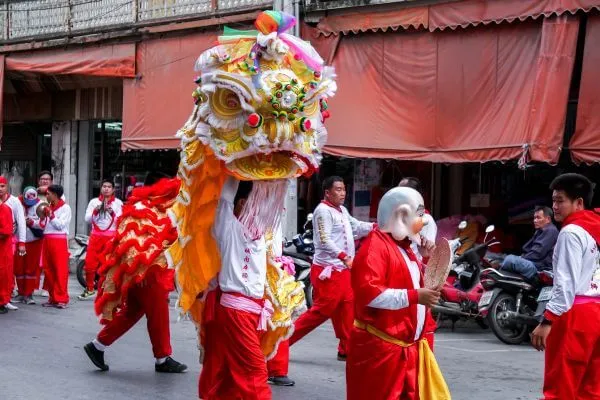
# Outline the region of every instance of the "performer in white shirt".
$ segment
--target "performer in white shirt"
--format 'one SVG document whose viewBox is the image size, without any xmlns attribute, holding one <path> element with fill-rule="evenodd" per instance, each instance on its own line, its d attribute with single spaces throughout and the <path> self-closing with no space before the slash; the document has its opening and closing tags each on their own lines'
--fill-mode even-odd
<svg viewBox="0 0 600 400">
<path fill-rule="evenodd" d="M 553 257 L 554 287 L 542 321 L 532 334 L 532 345 L 540 351 L 546 350 L 545 358 L 544 395 L 545 400 L 571 399 L 584 400 L 600 399 L 600 251 L 600 210 L 588 210 L 593 198 L 593 186 L 590 180 L 580 174 L 562 174 L 551 183 L 554 217 L 562 226 L 555 248 Z"/>
<path fill-rule="evenodd" d="M 102 181 L 101 192 L 100 196 L 91 200 L 88 205 L 85 216 L 85 221 L 92 225 L 92 229 L 88 244 L 85 265 L 86 280 L 87 286 L 78 298 L 81 300 L 85 300 L 95 295 L 96 293 L 95 283 L 97 270 L 100 264 L 102 251 L 104 247 L 115 235 L 118 218 L 122 215 L 123 202 L 114 196 L 114 184 L 112 180 L 107 179 Z"/>
<path fill-rule="evenodd" d="M 23 257 L 16 257 L 14 265 L 19 295 L 15 300 L 28 304 L 35 304 L 33 297 L 33 291 L 39 287 L 40 272 L 41 274 L 40 262 L 42 247 L 42 242 L 43 230 L 39 224 L 40 220 L 37 213 L 40 202 L 37 191 L 34 187 L 26 187 L 23 194 L 19 199 L 24 209 L 27 228 L 25 241 L 26 253 Z"/>
<path fill-rule="evenodd" d="M 46 279 L 48 281 L 49 301 L 42 306 L 64 309 L 68 306 L 69 298 L 68 290 L 69 260 L 68 242 L 69 226 L 71 219 L 71 209 L 62 198 L 64 191 L 63 187 L 59 185 L 52 185 L 48 187 L 46 195 L 50 206 L 44 209 L 46 217 L 40 224 L 44 226 L 43 259 L 43 263 Z"/>
<path fill-rule="evenodd" d="M 240 182 L 230 176 L 225 183 L 221 195 L 214 224 L 213 233 L 219 248 L 222 264 L 218 277 L 218 288 L 208 293 L 205 309 L 205 320 L 203 326 L 206 340 L 204 360 L 199 383 L 200 399 L 234 399 L 256 400 L 271 399 L 271 391 L 267 384 L 267 369 L 266 360 L 260 346 L 261 331 L 266 330 L 266 321 L 272 312 L 272 307 L 268 300 L 263 300 L 266 281 L 266 245 L 264 236 L 252 237 L 239 219 L 252 187 L 252 182 Z"/>
<path fill-rule="evenodd" d="M 343 205 L 346 195 L 346 190 L 342 177 L 332 176 L 323 181 L 324 201 L 314 210 L 314 235 L 315 251 L 311 273 L 311 282 L 313 286 L 313 307 L 296 321 L 294 333 L 288 342 L 292 345 L 326 321 L 331 318 L 336 336 L 339 340 L 338 351 L 338 360 L 345 361 L 347 352 L 347 343 L 353 322 L 353 296 L 350 279 L 350 271 L 355 253 L 354 239 L 364 238 L 373 228 L 373 224 L 359 221 L 351 216 Z"/>
<path fill-rule="evenodd" d="M 11 209 L 13 216 L 13 235 L 12 239 L 14 256 L 15 263 L 17 258 L 25 256 L 26 252 L 25 239 L 26 241 L 26 226 L 24 210 L 22 205 L 19 199 L 9 193 L 7 180 L 3 177 L 0 177 L 0 181 L 2 184 L 4 189 L 0 188 L 0 201 Z M 16 310 L 19 308 L 10 302 L 4 306 L 9 310 Z M 14 276 L 10 285 L 11 291 L 14 286 L 15 281 Z"/>
</svg>

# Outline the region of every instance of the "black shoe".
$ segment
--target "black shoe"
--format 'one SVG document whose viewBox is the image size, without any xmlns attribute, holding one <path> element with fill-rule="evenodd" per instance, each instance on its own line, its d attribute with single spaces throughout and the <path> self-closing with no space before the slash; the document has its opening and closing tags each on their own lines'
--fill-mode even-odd
<svg viewBox="0 0 600 400">
<path fill-rule="evenodd" d="M 87 355 L 94 365 L 103 371 L 109 371 L 109 366 L 105 364 L 104 359 L 104 352 L 97 349 L 91 341 L 83 347 Z"/>
<path fill-rule="evenodd" d="M 279 386 L 293 386 L 295 385 L 295 381 L 286 376 L 277 376 L 273 377 L 269 377 L 268 379 L 268 383 L 272 385 Z"/>
<path fill-rule="evenodd" d="M 338 352 L 337 356 L 337 360 L 339 361 L 346 362 L 347 356 L 348 355 L 343 354 Z"/>
<path fill-rule="evenodd" d="M 8 313 L 8 309 L 4 306 L 0 306 L 0 314 L 4 314 Z"/>
<path fill-rule="evenodd" d="M 155 371 L 163 373 L 181 373 L 185 371 L 188 367 L 184 364 L 178 362 L 170 357 L 167 357 L 164 363 L 159 364 L 155 364 Z"/>
</svg>

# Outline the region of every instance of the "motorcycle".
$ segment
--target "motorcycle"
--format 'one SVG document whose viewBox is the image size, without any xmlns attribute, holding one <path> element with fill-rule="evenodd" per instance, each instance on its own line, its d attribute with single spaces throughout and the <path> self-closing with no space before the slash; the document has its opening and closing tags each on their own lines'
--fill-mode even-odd
<svg viewBox="0 0 600 400">
<path fill-rule="evenodd" d="M 89 236 L 85 235 L 76 235 L 75 240 L 78 244 L 81 247 L 75 257 L 77 261 L 76 270 L 76 276 L 78 281 L 83 288 L 86 288 L 87 286 L 85 274 L 85 261 L 87 253 L 87 249 L 89 241 Z M 98 280 L 96 277 L 96 286 Z"/>
<path fill-rule="evenodd" d="M 438 325 L 444 315 L 452 321 L 452 331 L 458 319 L 472 319 L 483 329 L 488 328 L 484 318 L 479 311 L 478 305 L 484 290 L 480 282 L 481 270 L 489 265 L 485 257 L 489 247 L 498 243 L 494 237 L 488 239 L 488 235 L 496 228 L 491 225 L 486 228 L 486 235 L 483 243 L 476 245 L 454 259 L 452 269 L 441 291 L 439 304 L 432 307 L 432 311 L 437 315 Z M 453 250 L 460 245 L 460 238 L 449 242 Z"/>
<path fill-rule="evenodd" d="M 310 275 L 313 258 L 315 252 L 313 238 L 313 231 L 308 227 L 313 218 L 313 213 L 307 214 L 307 219 L 303 226 L 303 233 L 295 235 L 290 242 L 285 238 L 283 255 L 289 257 L 293 260 L 295 267 L 295 280 L 303 283 L 306 302 L 309 309 L 313 303 L 313 287 L 310 279 Z M 293 246 L 295 247 L 295 250 L 286 250 Z"/>
<path fill-rule="evenodd" d="M 489 325 L 498 339 L 507 344 L 521 344 L 542 319 L 546 304 L 550 300 L 553 287 L 553 273 L 549 271 L 540 271 L 538 275 L 539 285 L 534 285 L 519 274 L 493 269 L 487 269 L 482 272 L 481 281 L 482 285 L 486 291 L 481 297 L 479 304 L 479 312 L 486 317 Z"/>
</svg>

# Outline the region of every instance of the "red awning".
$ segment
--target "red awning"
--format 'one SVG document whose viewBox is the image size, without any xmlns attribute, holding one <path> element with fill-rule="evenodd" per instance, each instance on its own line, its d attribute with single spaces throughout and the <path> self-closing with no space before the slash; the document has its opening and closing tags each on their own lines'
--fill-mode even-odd
<svg viewBox="0 0 600 400">
<path fill-rule="evenodd" d="M 195 88 L 194 77 L 194 64 L 201 52 L 216 44 L 216 33 L 199 33 L 181 37 L 144 41 L 138 45 L 136 57 L 139 79 L 124 81 L 122 150 L 172 149 L 179 145 L 179 140 L 175 138 L 176 131 L 182 127 L 193 109 L 192 93 Z"/>
<path fill-rule="evenodd" d="M 517 20 L 536 19 L 541 16 L 559 16 L 565 13 L 574 13 L 581 10 L 588 11 L 595 8 L 600 10 L 600 0 L 462 0 L 422 6 L 411 7 L 405 3 L 388 6 L 369 11 L 351 12 L 344 11 L 332 12 L 320 21 L 317 27 L 324 36 L 343 34 L 392 29 L 392 30 L 424 27 L 432 31 L 494 23 L 511 22 Z"/>
<path fill-rule="evenodd" d="M 55 75 L 76 74 L 109 77 L 135 77 L 135 44 L 123 44 L 105 45 L 98 47 L 85 47 L 62 50 L 46 50 L 8 55 L 5 62 L 7 70 Z"/>
<path fill-rule="evenodd" d="M 567 100 L 574 59 L 579 22 L 577 18 L 564 16 L 513 25 L 496 26 L 483 30 L 467 30 L 443 32 L 419 32 L 396 34 L 372 33 L 342 37 L 334 60 L 339 88 L 337 95 L 330 100 L 331 119 L 326 122 L 329 134 L 326 150 L 333 155 L 409 159 L 437 162 L 477 162 L 515 159 L 525 154 L 533 160 L 555 163 L 558 159 L 563 136 Z"/>
<path fill-rule="evenodd" d="M 428 7 L 411 7 L 396 9 L 388 6 L 380 8 L 374 11 L 366 12 L 362 10 L 358 12 L 343 12 L 323 18 L 317 25 L 318 29 L 324 36 L 343 34 L 382 30 L 382 31 L 393 30 L 395 31 L 401 27 L 407 29 L 411 27 L 416 28 L 428 28 Z"/>
<path fill-rule="evenodd" d="M 600 114 L 598 110 L 600 103 L 600 16 L 590 16 L 587 25 L 580 90 L 577 114 L 576 129 L 569 146 L 572 158 L 577 163 L 585 163 L 589 164 L 600 162 Z"/>
</svg>

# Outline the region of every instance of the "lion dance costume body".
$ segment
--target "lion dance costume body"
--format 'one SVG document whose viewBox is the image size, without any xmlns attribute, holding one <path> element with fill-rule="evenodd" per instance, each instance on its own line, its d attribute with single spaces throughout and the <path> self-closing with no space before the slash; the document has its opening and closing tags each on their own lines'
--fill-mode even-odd
<svg viewBox="0 0 600 400">
<path fill-rule="evenodd" d="M 198 88 L 193 92 L 195 106 L 191 116 L 177 134 L 181 141 L 181 159 L 177 178 L 161 184 L 166 188 L 160 196 L 154 196 L 151 200 L 135 197 L 119 221 L 117 238 L 106 249 L 107 259 L 100 271 L 104 277 L 102 292 L 96 303 L 96 310 L 104 320 L 110 320 L 131 285 L 142 280 L 150 268 L 160 268 L 166 274 L 175 269 L 180 292 L 178 305 L 196 323 L 201 347 L 205 339 L 202 327 L 207 295 L 221 268 L 221 259 L 213 233 L 219 199 L 227 177 L 253 181 L 253 188 L 239 219 L 249 233 L 257 236 L 273 237 L 280 224 L 289 178 L 312 175 L 318 168 L 327 134 L 323 121 L 328 117 L 327 100 L 336 90 L 334 70 L 328 67 L 310 44 L 286 32 L 297 22 L 293 17 L 281 12 L 266 11 L 260 14 L 255 23 L 256 31 L 239 31 L 226 28 L 217 45 L 201 54 L 196 63 Z M 278 344 L 293 334 L 293 320 L 305 307 L 302 285 L 283 270 L 281 258 L 269 251 L 264 261 L 266 268 L 265 297 L 274 307 L 266 332 L 261 336 L 261 349 L 267 360 L 276 353 Z M 177 196 L 170 189 L 173 184 L 178 187 Z M 271 247 L 282 244 L 271 243 Z"/>
</svg>

